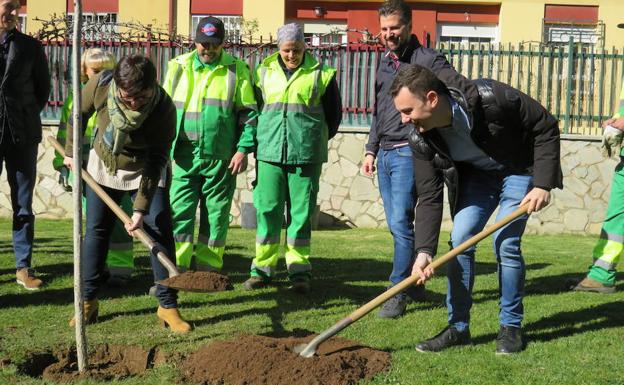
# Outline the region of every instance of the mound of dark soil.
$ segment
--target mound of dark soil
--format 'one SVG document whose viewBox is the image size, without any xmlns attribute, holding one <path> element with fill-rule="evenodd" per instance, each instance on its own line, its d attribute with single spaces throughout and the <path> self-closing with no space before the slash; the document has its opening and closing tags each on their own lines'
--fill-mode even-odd
<svg viewBox="0 0 624 385">
<path fill-rule="evenodd" d="M 78 370 L 77 356 L 75 348 L 69 349 L 59 349 L 49 352 L 30 353 L 25 362 L 18 367 L 19 372 L 34 377 L 41 377 L 45 380 L 63 384 L 87 378 L 102 381 L 120 380 L 128 377 L 142 375 L 147 369 L 152 367 L 156 361 L 161 362 L 165 361 L 156 349 L 145 350 L 140 347 L 104 344 L 95 346 L 93 351 L 88 354 L 88 368 L 82 374 Z"/>
<path fill-rule="evenodd" d="M 309 342 L 314 336 L 280 338 L 249 335 L 242 335 L 231 341 L 218 341 L 205 346 L 189 356 L 182 364 L 181 369 L 185 380 L 204 385 L 226 384 L 231 385 L 336 385 L 355 384 L 360 380 L 370 378 L 389 367 L 391 358 L 389 353 L 362 346 L 356 342 L 334 337 L 320 345 L 316 357 L 304 358 L 291 351 L 295 345 Z"/>
<path fill-rule="evenodd" d="M 214 272 L 207 272 L 189 271 L 174 277 L 168 278 L 159 282 L 160 284 L 184 291 L 210 292 L 232 290 L 233 286 L 227 276 Z"/>
</svg>

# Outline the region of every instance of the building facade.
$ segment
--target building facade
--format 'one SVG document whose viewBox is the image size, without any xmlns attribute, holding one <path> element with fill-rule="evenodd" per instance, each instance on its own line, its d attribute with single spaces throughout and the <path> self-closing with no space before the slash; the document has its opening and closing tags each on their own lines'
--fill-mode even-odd
<svg viewBox="0 0 624 385">
<path fill-rule="evenodd" d="M 372 42 L 379 31 L 377 11 L 382 1 L 315 0 L 83 0 L 84 21 L 109 21 L 113 23 L 128 23 L 135 22 L 184 35 L 192 35 L 198 19 L 207 15 L 223 17 L 232 41 L 249 41 L 247 33 L 252 32 L 254 41 L 261 39 L 265 42 L 275 35 L 276 28 L 287 22 L 300 22 L 312 44 L 340 44 Z M 413 31 L 425 44 L 446 43 L 505 43 L 538 42 L 555 44 L 567 43 L 571 37 L 575 42 L 602 48 L 624 45 L 624 30 L 616 27 L 623 22 L 621 0 L 436 0 L 432 1 L 408 1 L 413 10 Z M 26 32 L 35 34 L 42 24 L 35 19 L 49 19 L 52 14 L 73 13 L 73 0 L 22 0 L 23 5 L 20 16 Z M 256 26 L 245 28 L 245 22 L 257 22 Z"/>
</svg>

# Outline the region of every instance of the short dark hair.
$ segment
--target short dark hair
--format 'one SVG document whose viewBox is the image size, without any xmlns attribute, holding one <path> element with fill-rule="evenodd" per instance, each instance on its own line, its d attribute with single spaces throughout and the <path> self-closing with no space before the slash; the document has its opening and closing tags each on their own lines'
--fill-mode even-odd
<svg viewBox="0 0 624 385">
<path fill-rule="evenodd" d="M 157 83 L 155 66 L 146 56 L 136 54 L 123 57 L 114 70 L 114 80 L 117 87 L 125 91 L 130 96 L 136 95 L 147 89 L 153 88 Z"/>
<path fill-rule="evenodd" d="M 405 87 L 414 95 L 423 99 L 429 91 L 435 91 L 439 94 L 449 94 L 448 88 L 446 86 L 441 80 L 439 80 L 433 72 L 427 68 L 416 64 L 403 64 L 394 79 L 390 89 L 390 93 L 393 98 L 397 96 L 401 89 Z"/>
<path fill-rule="evenodd" d="M 394 14 L 398 14 L 402 22 L 406 25 L 412 23 L 412 17 L 411 8 L 402 0 L 388 0 L 383 3 L 383 5 L 378 9 L 379 17 L 386 17 Z"/>
</svg>

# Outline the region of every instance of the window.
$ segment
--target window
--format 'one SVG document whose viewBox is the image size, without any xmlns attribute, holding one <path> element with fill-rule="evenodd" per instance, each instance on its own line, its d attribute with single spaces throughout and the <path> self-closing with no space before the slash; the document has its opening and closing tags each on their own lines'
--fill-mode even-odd
<svg viewBox="0 0 624 385">
<path fill-rule="evenodd" d="M 553 45 L 568 45 L 571 37 L 575 44 L 588 45 L 602 45 L 603 39 L 603 24 L 599 23 L 583 24 L 571 22 L 566 22 L 559 20 L 552 20 L 544 19 L 543 34 L 543 42 Z"/>
<path fill-rule="evenodd" d="M 242 16 L 220 15 L 192 15 L 191 29 L 190 34 L 194 40 L 195 37 L 197 26 L 200 20 L 205 17 L 210 16 L 216 17 L 223 21 L 225 29 L 225 41 L 232 43 L 240 43 L 241 39 L 241 26 Z"/>
<path fill-rule="evenodd" d="M 568 45 L 571 38 L 574 43 L 586 46 L 601 45 L 604 43 L 604 24 L 598 18 L 599 10 L 599 6 L 559 5 L 552 5 L 546 4 L 544 12 L 542 42 L 553 45 Z"/>
<path fill-rule="evenodd" d="M 82 18 L 83 25 L 82 28 L 85 40 L 95 41 L 93 40 L 109 39 L 117 30 L 117 13 L 83 13 Z M 74 13 L 68 14 L 69 24 L 73 26 Z"/>
<path fill-rule="evenodd" d="M 464 45 L 477 44 L 483 44 L 496 43 L 498 40 L 498 27 L 495 25 L 483 25 L 455 24 L 450 23 L 446 24 L 438 24 L 438 42 L 444 44 L 460 44 Z"/>
<path fill-rule="evenodd" d="M 307 43 L 313 46 L 341 45 L 345 45 L 348 43 L 347 38 L 347 25 L 343 23 L 333 23 L 329 24 L 324 21 L 316 22 L 309 21 L 303 24 L 304 34 Z"/>
</svg>

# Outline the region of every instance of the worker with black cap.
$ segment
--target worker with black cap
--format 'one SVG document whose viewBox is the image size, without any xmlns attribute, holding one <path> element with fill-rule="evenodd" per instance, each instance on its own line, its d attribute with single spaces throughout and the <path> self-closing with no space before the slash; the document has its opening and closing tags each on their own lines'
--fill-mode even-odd
<svg viewBox="0 0 624 385">
<path fill-rule="evenodd" d="M 223 50 L 225 39 L 224 23 L 216 17 L 204 17 L 197 24 L 195 39 L 195 50 L 172 59 L 169 63 L 164 83 L 165 90 L 171 95 L 177 109 L 177 132 L 172 151 L 174 163 L 171 193 L 177 266 L 183 271 L 190 268 L 195 256 L 195 270 L 220 271 L 223 265 L 223 257 L 229 222 L 229 216 L 236 180 L 236 175 L 246 169 L 246 155 L 252 151 L 257 107 L 248 66 L 244 61 L 235 58 Z M 198 202 L 200 209 L 199 233 L 197 244 L 193 246 L 195 218 Z"/>
</svg>

